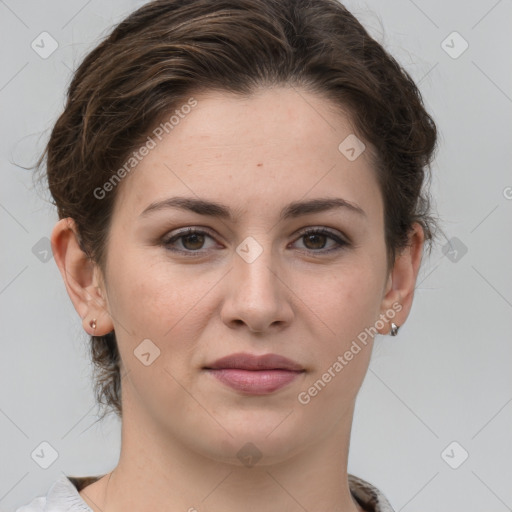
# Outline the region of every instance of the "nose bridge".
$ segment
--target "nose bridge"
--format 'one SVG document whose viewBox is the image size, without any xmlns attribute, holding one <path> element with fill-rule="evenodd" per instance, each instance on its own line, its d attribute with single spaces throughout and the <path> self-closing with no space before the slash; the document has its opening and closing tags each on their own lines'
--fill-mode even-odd
<svg viewBox="0 0 512 512">
<path fill-rule="evenodd" d="M 234 256 L 234 277 L 239 281 L 238 291 L 244 295 L 255 300 L 260 300 L 264 297 L 268 300 L 273 298 L 277 292 L 276 279 L 275 275 L 271 270 L 275 265 L 270 236 L 258 236 L 257 239 L 253 236 L 248 236 L 239 245 L 236 249 L 236 256 Z"/>
<path fill-rule="evenodd" d="M 242 321 L 252 330 L 263 330 L 274 323 L 281 323 L 289 321 L 291 313 L 291 308 L 287 298 L 286 290 L 276 275 L 280 266 L 276 264 L 272 249 L 270 236 L 262 236 L 254 237 L 249 235 L 236 249 L 236 253 L 233 258 L 233 269 L 230 273 L 229 296 L 224 307 L 225 321 Z"/>
</svg>

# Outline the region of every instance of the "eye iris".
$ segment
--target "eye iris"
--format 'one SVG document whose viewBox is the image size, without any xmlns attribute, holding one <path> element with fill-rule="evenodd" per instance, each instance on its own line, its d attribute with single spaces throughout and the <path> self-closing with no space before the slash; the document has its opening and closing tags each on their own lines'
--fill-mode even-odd
<svg viewBox="0 0 512 512">
<path fill-rule="evenodd" d="M 309 241 L 313 241 L 313 246 L 315 247 L 307 247 L 311 249 L 316 249 L 323 248 L 325 244 L 326 235 L 316 233 L 312 233 L 312 234 L 305 235 L 305 245 L 308 246 Z M 321 241 L 320 246 L 315 246 L 315 239 L 318 243 L 318 238 Z"/>
<path fill-rule="evenodd" d="M 192 233 L 187 235 L 183 236 L 183 244 L 187 249 L 194 250 L 200 249 L 204 243 L 204 235 L 196 233 Z M 185 241 L 189 241 L 192 240 L 192 248 L 189 244 Z M 198 244 L 198 246 L 194 246 L 194 243 Z"/>
</svg>

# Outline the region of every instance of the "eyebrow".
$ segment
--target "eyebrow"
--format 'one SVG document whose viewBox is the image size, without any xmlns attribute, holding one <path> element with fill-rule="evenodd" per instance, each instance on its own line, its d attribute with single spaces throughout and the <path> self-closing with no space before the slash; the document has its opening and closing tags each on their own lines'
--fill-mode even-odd
<svg viewBox="0 0 512 512">
<path fill-rule="evenodd" d="M 233 222 L 235 216 L 231 209 L 227 206 L 217 202 L 189 197 L 173 197 L 151 203 L 138 217 L 142 217 L 152 212 L 172 208 L 187 210 L 201 215 L 214 217 L 228 220 Z M 356 204 L 341 198 L 319 198 L 305 201 L 297 201 L 290 203 L 281 210 L 280 217 L 281 221 L 306 215 L 316 213 L 337 209 L 344 209 L 347 211 L 355 213 L 362 217 L 366 217 L 364 210 Z"/>
</svg>

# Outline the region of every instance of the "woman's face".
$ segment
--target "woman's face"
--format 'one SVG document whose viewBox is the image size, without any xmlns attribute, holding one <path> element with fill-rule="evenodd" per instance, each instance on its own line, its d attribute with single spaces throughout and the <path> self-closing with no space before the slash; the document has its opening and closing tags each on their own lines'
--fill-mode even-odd
<svg viewBox="0 0 512 512">
<path fill-rule="evenodd" d="M 248 100 L 220 91 L 194 96 L 197 103 L 161 140 L 153 134 L 155 146 L 117 187 L 117 197 L 109 239 L 105 274 L 107 309 L 116 333 L 124 369 L 123 388 L 124 421 L 132 422 L 133 428 L 150 429 L 215 460 L 235 460 L 240 449 L 257 450 L 268 460 L 281 460 L 338 432 L 351 422 L 354 401 L 370 361 L 372 327 L 386 334 L 397 309 L 391 307 L 384 235 L 383 201 L 370 160 L 370 147 L 361 153 L 348 119 L 335 112 L 328 101 L 294 87 L 262 90 Z M 211 369 L 219 358 L 242 353 L 258 356 L 274 353 L 294 361 L 301 371 L 277 370 L 282 365 L 268 361 L 273 370 Z M 315 208 L 306 206 L 314 200 L 334 200 L 354 206 Z M 196 212 L 198 201 L 216 204 Z M 201 233 L 186 236 L 185 230 L 191 228 Z M 177 207 L 176 198 L 189 200 Z M 307 235 L 314 228 L 325 232 Z M 388 314 L 383 327 L 381 314 Z"/>
</svg>

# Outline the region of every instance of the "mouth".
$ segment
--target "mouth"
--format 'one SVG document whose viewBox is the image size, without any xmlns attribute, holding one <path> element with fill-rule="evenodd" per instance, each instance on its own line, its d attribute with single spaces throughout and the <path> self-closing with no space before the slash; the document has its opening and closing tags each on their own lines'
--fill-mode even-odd
<svg viewBox="0 0 512 512">
<path fill-rule="evenodd" d="M 256 356 L 249 354 L 240 353 L 224 357 L 202 368 L 224 384 L 240 392 L 255 395 L 265 395 L 278 390 L 289 384 L 305 372 L 304 368 L 296 362 L 276 354 L 269 354 L 262 356 Z"/>
</svg>

